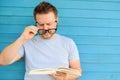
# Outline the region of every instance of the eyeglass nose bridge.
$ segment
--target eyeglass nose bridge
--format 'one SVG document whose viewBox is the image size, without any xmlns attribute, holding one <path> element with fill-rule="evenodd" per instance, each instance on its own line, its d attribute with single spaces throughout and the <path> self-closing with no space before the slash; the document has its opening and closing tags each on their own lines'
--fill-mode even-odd
<svg viewBox="0 0 120 80">
<path fill-rule="evenodd" d="M 43 34 L 47 33 L 47 32 L 51 34 L 51 32 L 50 29 L 47 30 L 44 30 L 44 33 Z M 57 30 L 55 29 L 55 30 Z M 56 32 L 56 31 L 55 32 Z"/>
<path fill-rule="evenodd" d="M 50 33 L 50 32 L 49 28 L 48 30 L 43 30 L 43 33 L 42 31 L 41 35 L 47 33 L 47 32 Z M 40 30 L 39 28 L 38 33 Z"/>
<path fill-rule="evenodd" d="M 50 31 L 48 30 L 44 30 L 44 35 L 47 31 L 48 32 L 50 33 Z"/>
</svg>

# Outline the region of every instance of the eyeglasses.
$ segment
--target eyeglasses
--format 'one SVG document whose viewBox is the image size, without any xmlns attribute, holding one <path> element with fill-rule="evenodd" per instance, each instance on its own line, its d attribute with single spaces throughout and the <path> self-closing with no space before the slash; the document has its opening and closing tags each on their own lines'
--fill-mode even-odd
<svg viewBox="0 0 120 80">
<path fill-rule="evenodd" d="M 46 30 L 44 29 L 39 29 L 38 32 L 41 36 L 42 35 L 48 32 L 48 33 L 53 34 L 57 31 L 57 28 L 54 28 Z"/>
<path fill-rule="evenodd" d="M 57 29 L 58 28 L 54 28 L 50 29 L 46 29 L 48 30 L 43 29 L 39 29 L 38 32 L 41 36 L 42 35 L 48 32 L 49 34 L 53 34 L 56 33 Z M 52 26 L 55 21 L 56 23 L 57 21 L 56 19 L 54 22 L 46 23 L 47 26 Z M 39 27 L 43 28 L 45 24 L 40 24 L 37 22 L 36 22 L 38 27 Z"/>
</svg>

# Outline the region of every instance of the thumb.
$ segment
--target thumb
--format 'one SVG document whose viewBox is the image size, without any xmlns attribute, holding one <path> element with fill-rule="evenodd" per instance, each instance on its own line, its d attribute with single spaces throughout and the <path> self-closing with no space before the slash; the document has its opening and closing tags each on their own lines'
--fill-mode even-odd
<svg viewBox="0 0 120 80">
<path fill-rule="evenodd" d="M 67 75 L 68 74 L 63 72 L 57 71 L 56 73 L 61 76 L 66 77 Z"/>
</svg>

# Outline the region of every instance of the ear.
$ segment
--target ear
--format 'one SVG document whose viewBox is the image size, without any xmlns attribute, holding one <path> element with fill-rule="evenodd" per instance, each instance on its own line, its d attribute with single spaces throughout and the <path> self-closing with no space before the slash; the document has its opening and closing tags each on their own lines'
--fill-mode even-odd
<svg viewBox="0 0 120 80">
<path fill-rule="evenodd" d="M 57 24 L 58 22 L 58 16 L 55 21 Z"/>
<path fill-rule="evenodd" d="M 56 19 L 55 22 L 58 22 Z"/>
</svg>

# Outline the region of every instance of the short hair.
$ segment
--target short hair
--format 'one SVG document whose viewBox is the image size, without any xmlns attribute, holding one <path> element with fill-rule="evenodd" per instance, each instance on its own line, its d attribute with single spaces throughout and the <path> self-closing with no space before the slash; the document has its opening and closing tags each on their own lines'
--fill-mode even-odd
<svg viewBox="0 0 120 80">
<path fill-rule="evenodd" d="M 46 14 L 50 12 L 53 12 L 56 18 L 58 16 L 58 12 L 55 6 L 54 6 L 48 2 L 42 1 L 44 2 L 39 3 L 34 9 L 34 14 L 33 12 L 35 21 L 36 19 L 36 14 L 44 14 L 45 13 Z"/>
</svg>

